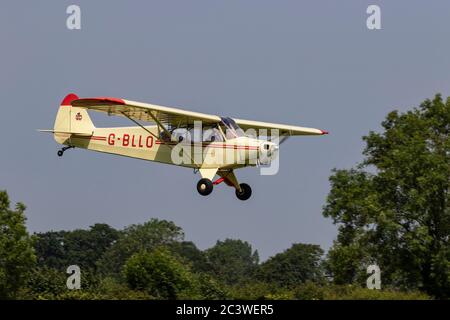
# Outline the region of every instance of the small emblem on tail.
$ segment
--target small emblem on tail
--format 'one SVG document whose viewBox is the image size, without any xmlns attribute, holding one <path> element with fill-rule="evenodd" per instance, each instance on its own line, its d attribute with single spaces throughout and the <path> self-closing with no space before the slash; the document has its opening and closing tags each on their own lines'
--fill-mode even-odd
<svg viewBox="0 0 450 320">
<path fill-rule="evenodd" d="M 82 120 L 82 116 L 80 112 L 78 112 L 75 117 L 75 118 L 77 121 L 81 121 Z"/>
</svg>

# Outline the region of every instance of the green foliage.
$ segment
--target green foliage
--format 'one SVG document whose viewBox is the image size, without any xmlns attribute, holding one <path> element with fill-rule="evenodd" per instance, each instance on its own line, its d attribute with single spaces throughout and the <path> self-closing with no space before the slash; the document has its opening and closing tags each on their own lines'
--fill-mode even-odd
<svg viewBox="0 0 450 320">
<path fill-rule="evenodd" d="M 64 235 L 67 233 L 64 231 L 56 232 L 51 231 L 43 233 L 38 233 L 34 235 L 35 242 L 34 245 L 36 254 L 38 258 L 37 261 L 39 266 L 57 269 L 62 269 L 68 266 L 66 257 L 65 256 L 66 251 L 64 247 Z"/>
<path fill-rule="evenodd" d="M 281 287 L 292 287 L 309 280 L 319 282 L 323 281 L 323 276 L 321 258 L 324 253 L 320 246 L 309 244 L 293 244 L 292 247 L 281 253 L 277 254 L 269 259 L 261 265 L 258 274 L 258 278 L 263 281 L 275 284 Z"/>
<path fill-rule="evenodd" d="M 108 300 L 143 300 L 156 299 L 144 291 L 131 290 L 125 283 L 120 282 L 114 278 L 108 277 L 102 279 L 96 291 L 101 297 L 101 299 Z"/>
<path fill-rule="evenodd" d="M 35 297 L 32 299 L 41 300 L 149 300 L 153 298 L 146 293 L 139 291 L 135 291 L 131 290 L 125 286 L 123 286 L 121 291 L 114 291 L 113 294 L 109 293 L 105 294 L 101 292 L 96 291 L 78 290 L 67 290 L 62 293 L 56 295 L 54 294 L 43 294 Z"/>
<path fill-rule="evenodd" d="M 227 299 L 230 297 L 230 293 L 228 291 L 219 281 L 208 274 L 204 273 L 199 273 L 196 277 L 198 297 L 200 299 L 214 300 Z M 191 297 L 186 297 L 189 298 Z"/>
<path fill-rule="evenodd" d="M 194 277 L 188 268 L 179 261 L 165 248 L 157 248 L 150 252 L 142 251 L 131 256 L 125 264 L 123 271 L 128 284 L 132 289 L 145 291 L 158 298 L 167 299 L 175 299 L 187 296 L 195 291 L 195 281 Z"/>
<path fill-rule="evenodd" d="M 178 256 L 184 261 L 189 264 L 194 272 L 204 272 L 208 270 L 207 258 L 205 253 L 197 248 L 193 242 L 187 241 L 183 241 L 179 242 L 174 242 L 168 245 L 168 249 L 172 252 Z"/>
<path fill-rule="evenodd" d="M 26 283 L 27 292 L 22 292 L 22 298 L 26 298 L 36 296 L 56 295 L 61 294 L 67 290 L 66 284 L 67 276 L 64 272 L 51 268 L 44 267 L 42 268 L 35 268 L 31 271 Z"/>
<path fill-rule="evenodd" d="M 33 248 L 33 242 L 26 229 L 25 223 L 26 219 L 24 214 L 25 206 L 19 202 L 16 206 L 15 210 L 11 210 L 8 194 L 4 191 L 0 191 L 0 299 L 9 299 L 14 298 L 24 282 L 29 271 L 35 263 L 36 258 Z"/>
<path fill-rule="evenodd" d="M 292 290 L 294 299 L 303 300 L 324 300 L 326 295 L 327 295 L 327 290 L 332 291 L 334 287 L 330 286 L 325 287 L 325 286 L 318 285 L 315 283 L 310 281 L 306 281 L 305 283 L 296 287 Z"/>
<path fill-rule="evenodd" d="M 278 299 L 290 293 L 288 291 L 273 285 L 267 282 L 259 281 L 253 281 L 242 284 L 228 286 L 228 290 L 229 294 L 232 299 L 241 300 L 253 300 Z"/>
<path fill-rule="evenodd" d="M 70 265 L 77 265 L 84 270 L 89 269 L 95 269 L 97 259 L 119 238 L 119 232 L 106 224 L 95 224 L 87 230 L 81 230 L 67 231 L 39 233 L 35 234 L 36 241 L 35 244 L 35 249 L 39 258 L 38 262 L 40 266 L 43 266 L 60 270 L 64 270 Z"/>
<path fill-rule="evenodd" d="M 117 241 L 108 249 L 97 263 L 101 272 L 108 275 L 112 275 L 119 277 L 124 264 L 132 255 L 141 251 L 150 251 L 161 246 L 167 246 L 175 242 L 183 240 L 184 236 L 183 230 L 172 222 L 164 220 L 153 219 L 143 224 L 129 226 L 122 231 Z"/>
<path fill-rule="evenodd" d="M 227 239 L 224 241 L 217 241 L 215 246 L 205 251 L 207 257 L 209 270 L 210 274 L 224 282 L 226 284 L 233 284 L 246 282 L 252 279 L 256 271 L 259 260 L 258 252 L 252 250 L 250 243 L 240 240 Z"/>
<path fill-rule="evenodd" d="M 293 298 L 301 300 L 426 300 L 431 299 L 426 294 L 416 291 L 403 292 L 389 289 L 387 290 L 372 290 L 352 285 L 322 285 L 312 282 L 306 282 L 306 283 L 298 287 L 293 290 Z"/>
<path fill-rule="evenodd" d="M 33 299 L 36 300 L 144 300 L 155 299 L 147 293 L 142 291 L 136 291 L 132 290 L 125 284 L 119 282 L 112 278 L 104 278 L 97 286 L 93 287 L 86 284 L 82 276 L 82 288 L 78 290 L 67 290 L 66 283 L 67 278 L 64 274 L 53 269 L 41 268 L 35 270 L 34 275 L 25 288 L 22 289 L 17 298 L 27 300 Z"/>
<path fill-rule="evenodd" d="M 328 255 L 329 259 L 327 266 L 336 283 L 362 283 L 366 266 L 374 261 L 380 266 L 384 284 L 405 289 L 422 289 L 435 296 L 443 298 L 450 297 L 450 218 L 449 193 L 450 177 L 450 99 L 444 102 L 439 94 L 432 101 L 426 100 L 420 107 L 402 114 L 396 111 L 389 113 L 382 125 L 384 130 L 382 133 L 371 132 L 365 137 L 366 147 L 364 151 L 365 159 L 358 169 L 344 170 L 336 170 L 330 179 L 331 189 L 324 211 L 324 215 L 333 219 L 334 223 L 339 224 L 339 235 Z M 363 169 L 370 170 L 374 173 L 369 173 Z"/>
</svg>

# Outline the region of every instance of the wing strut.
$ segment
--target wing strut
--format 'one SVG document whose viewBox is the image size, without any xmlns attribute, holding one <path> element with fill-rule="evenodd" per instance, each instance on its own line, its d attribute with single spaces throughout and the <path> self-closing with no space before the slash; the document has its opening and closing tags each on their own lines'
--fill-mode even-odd
<svg viewBox="0 0 450 320">
<path fill-rule="evenodd" d="M 159 140 L 159 136 L 158 138 L 156 135 L 141 124 L 135 120 L 129 117 L 125 112 L 121 112 L 124 116 L 132 121 L 140 127 L 149 133 L 157 139 L 155 140 Z M 158 125 L 161 125 L 164 131 L 168 133 L 171 136 L 170 132 L 163 126 L 159 123 L 159 121 L 155 119 L 151 113 L 149 113 L 149 114 Z M 195 164 L 190 155 L 188 155 L 189 159 L 194 166 Z M 197 168 L 198 171 L 199 167 L 199 165 Z M 195 171 L 195 168 L 194 169 Z"/>
<path fill-rule="evenodd" d="M 158 140 L 159 140 L 159 137 L 158 137 L 153 133 L 142 125 L 137 121 L 128 116 L 126 113 L 122 112 L 121 112 L 123 115 L 134 123 L 136 124 L 150 134 Z"/>
<path fill-rule="evenodd" d="M 168 136 L 169 137 L 171 137 L 171 134 L 160 122 L 151 112 L 147 111 L 147 114 L 153 119 L 160 129 L 164 131 Z"/>
</svg>

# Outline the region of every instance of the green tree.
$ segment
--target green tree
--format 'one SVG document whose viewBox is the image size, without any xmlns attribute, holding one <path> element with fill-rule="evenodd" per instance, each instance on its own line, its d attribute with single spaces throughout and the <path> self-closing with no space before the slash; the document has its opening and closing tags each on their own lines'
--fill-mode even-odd
<svg viewBox="0 0 450 320">
<path fill-rule="evenodd" d="M 330 178 L 331 188 L 324 211 L 324 215 L 333 219 L 334 223 L 339 225 L 339 234 L 329 253 L 327 266 L 336 283 L 362 282 L 365 277 L 364 272 L 367 265 L 374 262 L 381 267 L 383 285 L 412 289 L 418 288 L 438 297 L 450 297 L 450 208 L 449 204 L 450 164 L 450 97 L 445 101 L 437 94 L 434 99 L 424 101 L 419 107 L 405 113 L 391 112 L 382 123 L 383 133 L 371 132 L 363 138 L 367 145 L 364 151 L 365 159 L 356 169 L 346 170 L 336 170 Z"/>
<path fill-rule="evenodd" d="M 190 241 L 183 241 L 179 242 L 174 242 L 167 247 L 173 252 L 173 253 L 177 255 L 183 260 L 190 264 L 193 272 L 206 272 L 208 269 L 206 254 L 202 251 L 198 249 L 194 243 Z"/>
<path fill-rule="evenodd" d="M 215 279 L 210 275 L 204 272 L 195 274 L 196 280 L 196 285 L 198 293 L 198 298 L 201 299 L 213 300 L 220 299 L 222 300 L 230 298 L 230 294 L 226 288 L 216 279 Z"/>
<path fill-rule="evenodd" d="M 66 284 L 67 276 L 68 276 L 65 272 L 51 268 L 43 267 L 39 267 L 33 269 L 30 273 L 24 286 L 21 298 L 27 299 L 52 298 L 59 294 L 61 294 L 68 290 Z"/>
<path fill-rule="evenodd" d="M 321 259 L 324 253 L 320 246 L 317 245 L 297 243 L 299 244 L 294 244 L 288 249 L 270 258 L 261 265 L 258 274 L 258 278 L 269 283 L 284 287 L 291 287 L 296 286 L 307 281 L 319 282 L 323 281 L 322 261 Z"/>
<path fill-rule="evenodd" d="M 26 218 L 24 214 L 25 206 L 21 203 L 17 203 L 14 211 L 10 207 L 10 203 L 8 195 L 6 191 L 0 191 L 0 299 L 7 299 L 14 298 L 22 284 L 24 283 L 28 274 L 35 263 L 35 257 L 32 240 L 27 231 L 25 224 Z"/>
<path fill-rule="evenodd" d="M 209 272 L 215 277 L 226 284 L 235 284 L 250 281 L 254 275 L 258 265 L 259 259 L 258 251 L 253 251 L 251 245 L 247 242 L 240 240 L 227 239 L 224 241 L 218 241 L 214 247 L 207 249 L 205 253 L 207 257 L 209 269 Z"/>
<path fill-rule="evenodd" d="M 43 233 L 36 233 L 34 246 L 37 257 L 37 261 L 39 266 L 61 270 L 68 266 L 66 256 L 66 251 L 64 246 L 65 238 L 65 231 L 50 231 Z"/>
<path fill-rule="evenodd" d="M 123 271 L 128 284 L 132 289 L 146 291 L 152 296 L 164 299 L 175 299 L 188 296 L 191 297 L 196 288 L 195 279 L 188 267 L 178 260 L 165 248 L 160 247 L 151 251 L 152 252 L 143 251 L 136 253 L 129 258 L 125 264 Z"/>
<path fill-rule="evenodd" d="M 38 262 L 40 266 L 61 270 L 65 270 L 70 265 L 77 264 L 84 270 L 94 270 L 96 267 L 96 262 L 104 253 L 119 237 L 119 231 L 118 231 L 106 224 L 95 224 L 87 230 L 78 229 L 71 231 L 66 231 L 38 233 L 36 235 L 35 249 L 38 257 Z"/>
<path fill-rule="evenodd" d="M 175 242 L 183 240 L 184 234 L 181 228 L 177 226 L 172 222 L 164 220 L 152 219 L 144 224 L 132 225 L 124 229 L 121 233 L 118 239 L 104 254 L 98 263 L 100 270 L 103 274 L 109 274 L 119 276 L 124 264 L 132 255 L 141 251 L 150 251 L 158 247 L 171 245 Z"/>
</svg>

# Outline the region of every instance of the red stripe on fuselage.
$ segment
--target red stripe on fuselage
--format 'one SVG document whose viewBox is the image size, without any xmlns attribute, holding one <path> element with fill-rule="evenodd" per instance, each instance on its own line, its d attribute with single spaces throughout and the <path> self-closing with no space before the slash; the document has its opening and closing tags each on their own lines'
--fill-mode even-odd
<svg viewBox="0 0 450 320">
<path fill-rule="evenodd" d="M 254 150 L 258 150 L 258 146 L 246 146 L 236 145 L 218 144 L 214 144 L 204 143 L 200 145 L 204 148 L 209 147 L 218 148 L 237 149 Z M 159 141 L 159 140 L 154 143 L 161 145 L 176 145 L 179 143 L 175 142 L 167 142 Z M 186 145 L 189 146 L 195 146 L 195 142 L 194 144 Z"/>
<path fill-rule="evenodd" d="M 84 139 L 95 140 L 106 141 L 106 137 L 98 136 L 75 136 L 72 138 Z"/>
<path fill-rule="evenodd" d="M 258 150 L 258 146 L 242 146 L 238 145 L 216 144 L 212 144 L 202 143 L 202 148 L 210 147 L 215 148 L 231 149 L 240 150 Z M 105 141 L 108 139 L 104 136 L 75 136 L 72 138 L 86 139 L 98 141 Z M 173 142 L 164 142 L 159 140 L 155 142 L 155 144 L 173 146 L 178 144 L 179 143 Z M 190 145 L 186 145 L 188 146 L 195 147 L 195 143 Z"/>
</svg>

